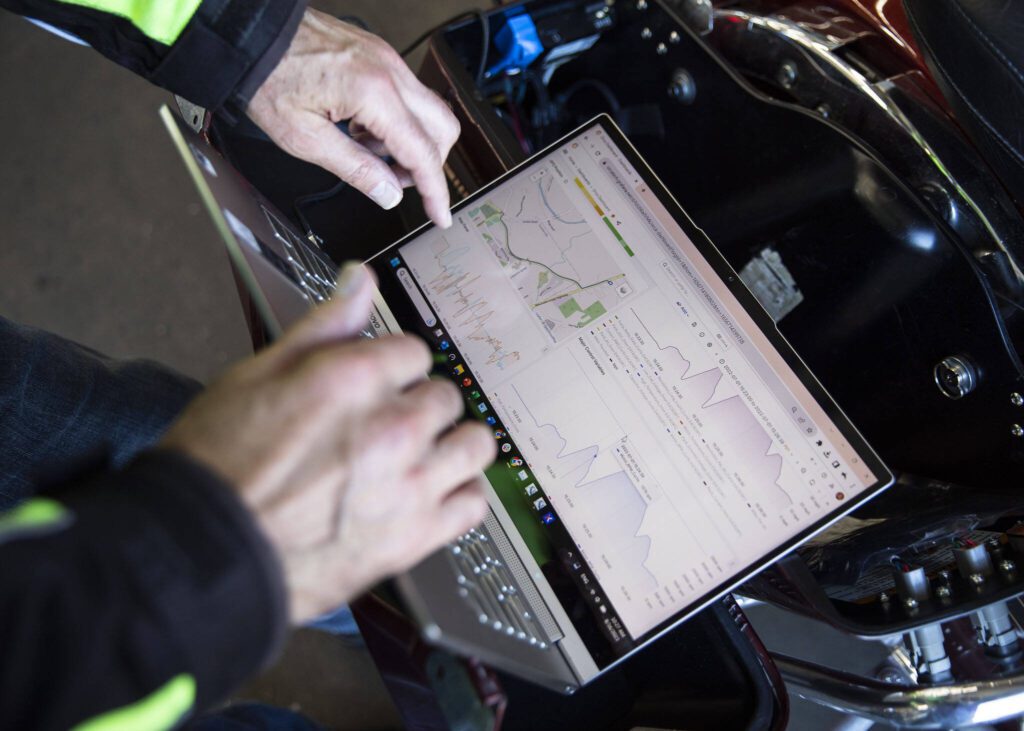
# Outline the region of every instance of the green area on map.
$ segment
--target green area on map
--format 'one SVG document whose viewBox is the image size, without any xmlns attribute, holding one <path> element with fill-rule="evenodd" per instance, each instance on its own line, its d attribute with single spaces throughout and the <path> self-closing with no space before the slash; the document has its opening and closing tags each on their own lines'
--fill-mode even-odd
<svg viewBox="0 0 1024 731">
<path fill-rule="evenodd" d="M 567 319 L 577 313 L 582 313 L 583 317 L 577 322 L 577 327 L 584 327 L 608 312 L 605 307 L 600 301 L 596 301 L 585 309 L 581 307 L 575 298 L 570 298 L 557 306 L 563 317 Z"/>
</svg>

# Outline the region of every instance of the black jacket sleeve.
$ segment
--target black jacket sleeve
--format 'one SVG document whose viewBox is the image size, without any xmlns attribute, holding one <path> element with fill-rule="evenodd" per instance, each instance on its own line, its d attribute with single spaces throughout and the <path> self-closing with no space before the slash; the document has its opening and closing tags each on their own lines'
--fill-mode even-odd
<svg viewBox="0 0 1024 731">
<path fill-rule="evenodd" d="M 239 114 L 285 53 L 304 11 L 307 0 L 82 0 L 0 0 L 0 6 L 16 13 L 52 25 L 78 37 L 109 58 L 152 82 L 204 107 Z"/>
<path fill-rule="evenodd" d="M 288 626 L 286 600 L 277 558 L 232 490 L 206 469 L 175 452 L 156 450 L 144 453 L 119 472 L 97 474 L 49 491 L 0 517 L 0 725 L 11 729 L 128 728 L 144 731 L 171 728 L 188 715 L 222 698 L 275 654 Z"/>
</svg>

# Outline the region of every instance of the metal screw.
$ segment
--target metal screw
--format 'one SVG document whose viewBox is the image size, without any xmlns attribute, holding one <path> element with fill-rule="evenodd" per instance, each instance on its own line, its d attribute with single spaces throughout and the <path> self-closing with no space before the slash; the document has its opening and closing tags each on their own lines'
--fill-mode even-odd
<svg viewBox="0 0 1024 731">
<path fill-rule="evenodd" d="M 1009 559 L 1005 559 L 998 563 L 998 566 L 1000 570 L 1005 573 L 1012 573 L 1016 570 L 1016 566 L 1015 562 Z"/>
<path fill-rule="evenodd" d="M 680 34 L 676 31 L 672 30 L 669 36 L 670 43 L 676 44 L 680 42 L 681 38 Z"/>
<path fill-rule="evenodd" d="M 945 585 L 940 585 L 935 589 L 935 593 L 937 597 L 942 598 L 947 598 L 951 596 L 951 590 L 949 586 Z"/>
<path fill-rule="evenodd" d="M 648 5 L 647 0 L 637 0 L 636 6 L 637 10 L 643 11 L 647 9 Z"/>
<path fill-rule="evenodd" d="M 951 580 L 951 572 L 946 569 L 941 569 L 936 575 L 943 581 L 947 583 Z"/>
<path fill-rule="evenodd" d="M 651 38 L 653 34 L 649 27 L 644 27 L 641 31 L 641 37 L 646 40 Z"/>
<path fill-rule="evenodd" d="M 1011 435 L 1018 438 L 1024 436 L 1024 428 L 1022 428 L 1020 424 L 1013 424 L 1011 427 Z"/>
<path fill-rule="evenodd" d="M 880 602 L 884 603 L 888 603 L 890 600 L 888 593 L 884 591 L 880 593 L 878 597 Z"/>
<path fill-rule="evenodd" d="M 976 586 L 980 586 L 985 583 L 985 578 L 982 574 L 978 573 L 973 573 L 968 576 L 969 582 Z"/>
<path fill-rule="evenodd" d="M 1013 392 L 1010 396 L 1010 400 L 1012 405 L 1017 407 L 1024 406 L 1024 396 L 1017 392 Z"/>
<path fill-rule="evenodd" d="M 665 55 L 668 49 L 665 43 L 661 42 L 656 46 L 656 51 L 658 55 Z"/>
<path fill-rule="evenodd" d="M 831 116 L 831 107 L 827 104 L 823 103 L 818 106 L 817 109 L 818 113 L 824 118 L 827 119 Z"/>
<path fill-rule="evenodd" d="M 919 605 L 918 601 L 913 597 L 904 597 L 903 604 L 904 608 L 909 611 L 912 611 L 917 609 Z"/>
<path fill-rule="evenodd" d="M 778 73 L 778 81 L 785 89 L 791 89 L 797 80 L 798 76 L 798 70 L 795 64 L 790 61 L 786 61 L 781 66 Z"/>
</svg>

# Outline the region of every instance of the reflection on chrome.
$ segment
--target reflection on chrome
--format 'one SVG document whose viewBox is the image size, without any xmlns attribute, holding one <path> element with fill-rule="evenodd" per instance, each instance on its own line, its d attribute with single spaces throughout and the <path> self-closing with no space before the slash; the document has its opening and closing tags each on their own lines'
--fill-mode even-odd
<svg viewBox="0 0 1024 731">
<path fill-rule="evenodd" d="M 985 723 L 992 723 L 1024 714 L 1024 673 L 997 679 L 927 687 L 913 687 L 879 682 L 783 655 L 773 654 L 773 658 L 790 691 L 797 696 L 835 710 L 903 728 L 924 729 L 946 729 Z"/>
</svg>

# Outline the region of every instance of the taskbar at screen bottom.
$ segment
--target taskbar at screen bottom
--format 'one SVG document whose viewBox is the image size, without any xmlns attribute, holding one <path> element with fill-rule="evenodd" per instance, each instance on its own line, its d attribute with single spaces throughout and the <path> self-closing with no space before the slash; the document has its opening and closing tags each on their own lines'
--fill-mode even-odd
<svg viewBox="0 0 1024 731">
<path fill-rule="evenodd" d="M 419 284 L 400 255 L 392 250 L 370 262 L 378 277 L 381 294 L 404 331 L 417 334 L 427 342 L 434 354 L 433 376 L 449 379 L 459 388 L 465 403 L 467 417 L 486 424 L 498 444 L 498 459 L 484 473 L 561 605 L 599 666 L 604 667 L 627 654 L 637 646 L 625 627 L 574 540 L 559 518 L 534 471 L 516 444 L 457 347 L 449 331 L 428 303 Z"/>
</svg>

